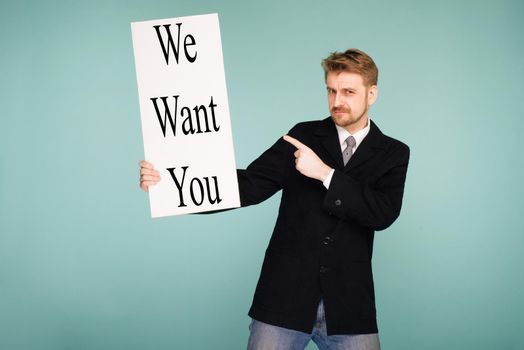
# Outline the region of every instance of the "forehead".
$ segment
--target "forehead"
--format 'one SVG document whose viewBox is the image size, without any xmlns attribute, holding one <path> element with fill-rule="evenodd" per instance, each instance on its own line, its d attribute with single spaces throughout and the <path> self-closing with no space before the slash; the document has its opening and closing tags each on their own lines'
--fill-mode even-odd
<svg viewBox="0 0 524 350">
<path fill-rule="evenodd" d="M 326 83 L 328 87 L 335 88 L 351 88 L 355 89 L 360 88 L 364 88 L 364 82 L 363 78 L 360 74 L 342 71 L 340 72 L 328 72 L 326 79 Z"/>
</svg>

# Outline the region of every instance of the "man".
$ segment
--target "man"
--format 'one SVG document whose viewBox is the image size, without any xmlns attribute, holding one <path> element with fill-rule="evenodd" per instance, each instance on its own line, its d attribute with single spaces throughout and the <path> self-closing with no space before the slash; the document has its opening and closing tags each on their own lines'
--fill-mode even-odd
<svg viewBox="0 0 524 350">
<path fill-rule="evenodd" d="M 249 314 L 252 318 L 248 349 L 303 349 L 312 339 L 320 349 L 336 349 L 367 350 L 380 348 L 377 327 L 371 262 L 374 232 L 389 227 L 399 215 L 409 157 L 409 148 L 404 144 L 383 134 L 368 116 L 369 107 L 376 101 L 378 70 L 371 57 L 358 49 L 350 49 L 342 53 L 334 52 L 323 61 L 331 117 L 323 120 L 299 123 L 244 170 L 237 170 L 242 207 L 260 203 L 282 189 L 282 196 L 277 221 L 266 254 Z M 141 187 L 146 191 L 161 179 L 151 164 L 141 161 Z"/>
</svg>

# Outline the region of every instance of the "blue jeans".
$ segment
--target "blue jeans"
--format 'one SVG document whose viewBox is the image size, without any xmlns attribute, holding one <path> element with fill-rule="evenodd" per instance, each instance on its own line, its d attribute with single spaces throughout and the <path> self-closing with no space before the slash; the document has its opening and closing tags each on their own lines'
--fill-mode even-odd
<svg viewBox="0 0 524 350">
<path fill-rule="evenodd" d="M 310 334 L 267 324 L 253 319 L 250 325 L 250 334 L 247 350 L 304 350 L 311 339 L 317 345 L 320 350 L 380 350 L 380 346 L 378 334 L 346 335 L 327 335 L 326 323 L 323 302 L 321 301 L 318 308 L 317 317 L 312 333 Z"/>
</svg>

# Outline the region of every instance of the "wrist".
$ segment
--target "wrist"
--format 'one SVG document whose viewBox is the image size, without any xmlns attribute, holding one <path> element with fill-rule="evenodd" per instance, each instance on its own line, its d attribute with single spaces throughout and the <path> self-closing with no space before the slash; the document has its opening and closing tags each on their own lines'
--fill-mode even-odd
<svg viewBox="0 0 524 350">
<path fill-rule="evenodd" d="M 321 169 L 320 173 L 319 174 L 318 180 L 322 181 L 323 183 L 331 172 L 332 170 L 332 168 L 324 164 L 324 165 Z"/>
</svg>

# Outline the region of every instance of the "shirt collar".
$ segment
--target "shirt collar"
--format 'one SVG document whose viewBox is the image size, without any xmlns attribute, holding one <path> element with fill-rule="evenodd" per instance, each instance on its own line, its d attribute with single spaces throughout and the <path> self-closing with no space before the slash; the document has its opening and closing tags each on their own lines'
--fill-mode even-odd
<svg viewBox="0 0 524 350">
<path fill-rule="evenodd" d="M 353 134 L 350 133 L 345 129 L 337 125 L 335 125 L 337 130 L 339 141 L 339 142 L 341 149 L 343 149 L 345 140 L 350 136 L 354 136 L 356 143 L 354 150 L 356 150 L 365 137 L 366 137 L 370 130 L 370 120 L 368 117 L 367 125 L 362 129 L 358 131 Z"/>
</svg>

